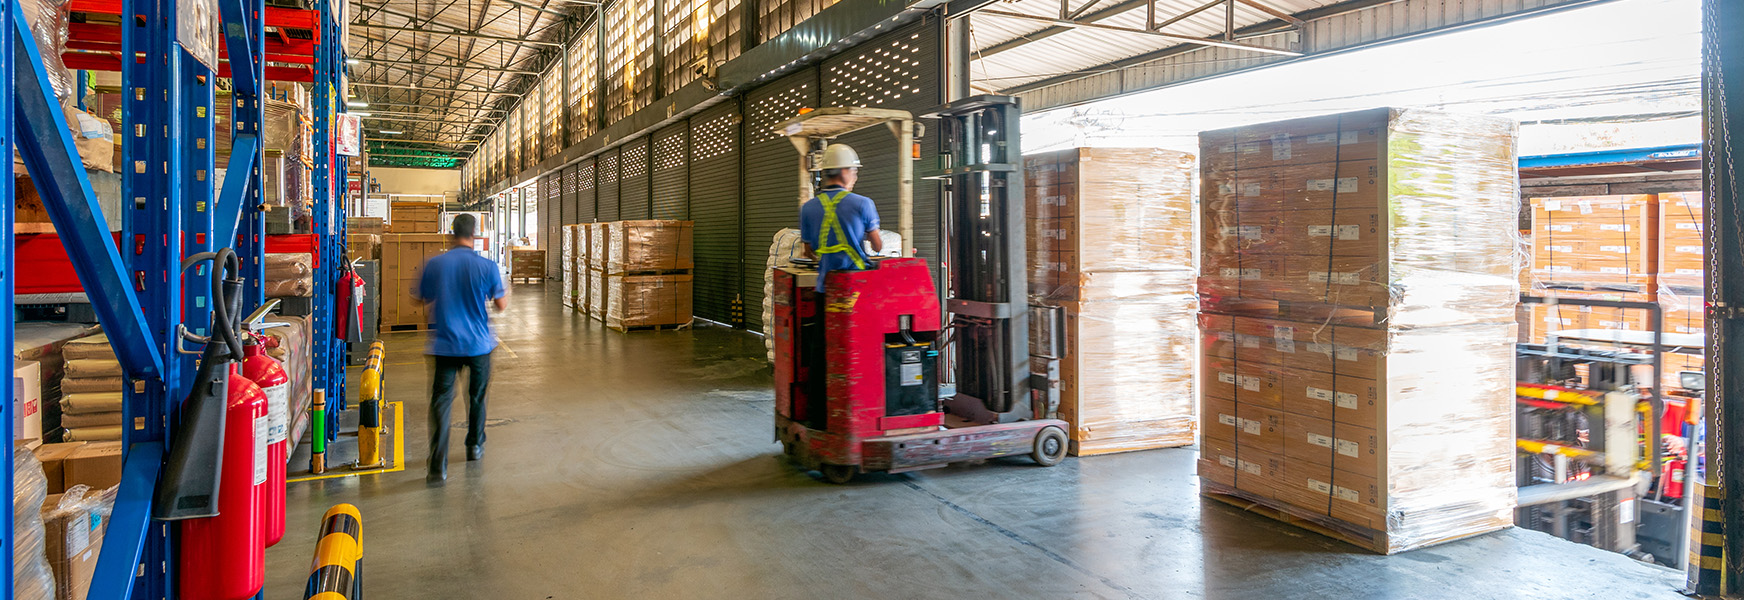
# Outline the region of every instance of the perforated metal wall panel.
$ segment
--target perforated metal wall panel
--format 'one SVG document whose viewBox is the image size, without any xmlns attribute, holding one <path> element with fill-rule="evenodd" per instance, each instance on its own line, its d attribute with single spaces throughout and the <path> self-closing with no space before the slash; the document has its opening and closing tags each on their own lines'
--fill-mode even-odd
<svg viewBox="0 0 1744 600">
<path fill-rule="evenodd" d="M 749 92 L 745 97 L 746 115 L 744 120 L 745 150 L 744 242 L 742 248 L 748 272 L 741 283 L 747 328 L 761 329 L 761 306 L 764 284 L 762 271 L 775 235 L 782 229 L 798 226 L 800 156 L 787 138 L 774 130 L 779 124 L 797 115 L 801 108 L 817 106 L 819 96 L 816 68 L 806 68 Z"/>
<path fill-rule="evenodd" d="M 614 148 L 597 156 L 597 221 L 608 222 L 621 220 L 619 200 L 620 187 L 619 148 Z"/>
<path fill-rule="evenodd" d="M 697 317 L 737 325 L 732 303 L 739 293 L 741 273 L 741 229 L 739 102 L 730 100 L 691 117 L 689 181 L 690 217 L 695 221 L 694 232 L 695 272 L 693 282 L 693 308 Z"/>
<path fill-rule="evenodd" d="M 865 106 L 906 110 L 914 114 L 924 114 L 942 103 L 937 56 L 938 38 L 936 22 L 917 23 L 874 39 L 821 64 L 825 106 Z M 854 191 L 873 199 L 878 208 L 883 229 L 894 232 L 899 230 L 898 182 L 896 176 L 896 139 L 882 126 L 843 136 L 838 141 L 856 148 L 864 164 Z M 916 178 L 914 190 L 914 244 L 918 255 L 938 266 L 938 219 L 939 183 Z M 935 157 L 937 140 L 935 136 L 919 137 L 923 157 Z M 929 133 L 937 130 L 928 119 L 921 121 Z M 924 169 L 923 161 L 915 161 L 916 172 Z"/>
<path fill-rule="evenodd" d="M 542 191 L 536 214 L 539 237 L 538 246 L 545 251 L 548 258 L 560 252 L 560 224 L 558 216 L 563 199 L 561 171 L 553 171 L 542 177 L 539 187 Z M 552 278 L 561 276 L 559 260 L 545 260 L 546 276 Z"/>
<path fill-rule="evenodd" d="M 598 221 L 597 203 L 597 194 L 596 163 L 595 159 L 590 158 L 580 162 L 575 166 L 576 172 L 576 186 L 577 192 L 575 202 L 574 223 L 590 223 Z"/>
<path fill-rule="evenodd" d="M 651 201 L 649 138 L 645 136 L 624 144 L 620 157 L 620 220 L 644 220 L 652 218 Z"/>
<path fill-rule="evenodd" d="M 686 220 L 690 218 L 688 191 L 689 187 L 688 169 L 690 134 L 688 121 L 682 121 L 655 132 L 652 143 L 654 170 L 652 178 L 653 192 L 653 218 L 664 220 Z"/>
<path fill-rule="evenodd" d="M 559 209 L 560 213 L 559 224 L 564 225 L 576 223 L 577 197 L 578 193 L 576 177 L 578 168 L 576 165 L 571 165 L 561 170 L 563 191 Z"/>
</svg>

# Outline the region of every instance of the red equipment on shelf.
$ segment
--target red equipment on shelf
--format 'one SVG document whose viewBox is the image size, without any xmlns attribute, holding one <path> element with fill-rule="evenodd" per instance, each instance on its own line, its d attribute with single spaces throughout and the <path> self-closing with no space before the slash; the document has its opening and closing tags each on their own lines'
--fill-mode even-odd
<svg viewBox="0 0 1744 600">
<path fill-rule="evenodd" d="M 288 444 L 290 379 L 280 362 L 264 354 L 264 344 L 260 334 L 250 334 L 245 343 L 245 357 L 242 363 L 242 374 L 257 384 L 265 396 L 267 409 L 266 461 L 267 477 L 262 493 L 262 514 L 265 524 L 265 546 L 270 547 L 282 540 L 285 532 L 285 507 L 286 467 L 288 460 Z"/>
<path fill-rule="evenodd" d="M 217 516 L 181 521 L 181 550 L 178 555 L 178 567 L 185 576 L 180 577 L 180 597 L 184 600 L 247 600 L 260 592 L 264 583 L 264 532 L 261 514 L 262 487 L 267 478 L 267 398 L 258 385 L 242 375 L 234 362 L 230 368 L 227 389 L 221 477 L 219 487 Z"/>
</svg>

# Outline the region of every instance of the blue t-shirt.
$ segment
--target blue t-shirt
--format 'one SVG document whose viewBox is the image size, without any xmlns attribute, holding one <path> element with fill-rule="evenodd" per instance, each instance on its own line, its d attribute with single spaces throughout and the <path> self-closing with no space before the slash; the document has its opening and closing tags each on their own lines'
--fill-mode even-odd
<svg viewBox="0 0 1744 600">
<path fill-rule="evenodd" d="M 495 263 L 464 246 L 457 246 L 449 251 L 431 258 L 424 266 L 416 292 L 417 297 L 428 303 L 426 309 L 434 329 L 429 336 L 428 355 L 468 357 L 488 354 L 498 345 L 488 314 L 490 301 L 505 294 L 502 277 Z"/>
<path fill-rule="evenodd" d="M 880 221 L 875 204 L 867 197 L 847 192 L 836 205 L 836 217 L 842 232 L 847 238 L 846 242 L 863 260 L 867 258 L 863 250 L 863 242 L 867 233 L 880 228 Z M 834 233 L 821 231 L 825 208 L 815 195 L 802 206 L 800 218 L 800 232 L 802 241 L 810 245 L 814 250 L 841 242 Z M 826 273 L 835 270 L 858 270 L 852 257 L 844 253 L 819 254 L 819 274 L 817 290 L 822 293 Z M 818 190 L 819 194 L 833 194 L 842 188 L 833 186 Z M 827 237 L 826 243 L 820 243 L 820 235 Z"/>
</svg>

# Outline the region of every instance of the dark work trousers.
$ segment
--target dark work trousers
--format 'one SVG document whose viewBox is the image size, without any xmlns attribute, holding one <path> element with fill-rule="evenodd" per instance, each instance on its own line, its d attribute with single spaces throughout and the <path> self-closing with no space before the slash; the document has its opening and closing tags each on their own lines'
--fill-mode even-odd
<svg viewBox="0 0 1744 600">
<path fill-rule="evenodd" d="M 429 413 L 430 441 L 429 469 L 433 472 L 445 472 L 449 439 L 449 425 L 456 378 L 463 367 L 469 370 L 468 407 L 468 431 L 466 442 L 468 447 L 481 445 L 485 440 L 486 401 L 491 369 L 490 354 L 468 357 L 432 356 L 434 368 L 431 405 Z"/>
</svg>

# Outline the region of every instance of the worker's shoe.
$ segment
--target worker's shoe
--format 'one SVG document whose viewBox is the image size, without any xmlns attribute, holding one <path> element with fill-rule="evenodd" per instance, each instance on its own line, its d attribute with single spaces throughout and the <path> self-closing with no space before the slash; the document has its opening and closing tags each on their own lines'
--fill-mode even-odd
<svg viewBox="0 0 1744 600">
<path fill-rule="evenodd" d="M 482 444 L 474 446 L 469 446 L 467 449 L 467 461 L 477 461 L 482 459 L 484 453 Z"/>
<path fill-rule="evenodd" d="M 426 479 L 427 484 L 438 485 L 443 484 L 447 479 L 445 467 L 440 469 L 430 469 L 427 474 Z"/>
</svg>

